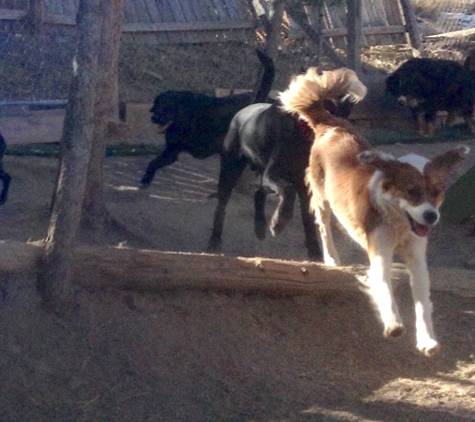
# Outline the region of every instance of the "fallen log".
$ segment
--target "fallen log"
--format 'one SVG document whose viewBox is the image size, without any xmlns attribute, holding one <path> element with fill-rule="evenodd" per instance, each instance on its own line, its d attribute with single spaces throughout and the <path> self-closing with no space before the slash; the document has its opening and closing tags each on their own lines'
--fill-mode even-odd
<svg viewBox="0 0 475 422">
<path fill-rule="evenodd" d="M 73 276 L 74 282 L 87 287 L 109 287 L 147 291 L 181 289 L 201 289 L 247 291 L 261 291 L 290 294 L 302 294 L 314 292 L 318 290 L 358 290 L 358 277 L 364 277 L 366 269 L 362 266 L 332 268 L 317 263 L 306 261 L 292 261 L 263 258 L 250 258 L 198 253 L 164 252 L 160 251 L 108 246 L 80 246 L 75 249 L 74 257 Z M 44 243 L 40 241 L 25 243 L 14 241 L 0 241 L 0 272 L 13 273 L 36 273 L 40 265 Z"/>
<path fill-rule="evenodd" d="M 340 267 L 331 267 L 308 261 L 294 261 L 264 258 L 251 258 L 199 253 L 165 252 L 161 251 L 109 246 L 80 246 L 75 249 L 73 275 L 74 282 L 86 287 L 102 288 L 107 287 L 143 291 L 158 291 L 184 289 L 224 291 L 258 291 L 279 294 L 310 294 L 322 291 L 355 291 L 360 289 L 366 278 L 367 267 L 361 265 Z M 44 243 L 40 241 L 36 242 L 0 241 L 0 273 L 36 273 L 40 267 Z M 474 271 L 458 268 L 433 268 L 431 272 L 433 289 L 449 291 L 471 297 L 475 297 Z M 393 281 L 405 283 L 408 279 L 406 269 L 401 264 L 395 264 L 392 270 Z"/>
</svg>

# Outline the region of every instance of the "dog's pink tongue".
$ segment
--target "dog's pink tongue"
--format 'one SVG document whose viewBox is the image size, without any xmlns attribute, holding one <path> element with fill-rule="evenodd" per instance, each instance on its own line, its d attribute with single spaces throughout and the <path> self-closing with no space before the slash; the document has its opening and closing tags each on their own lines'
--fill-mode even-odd
<svg viewBox="0 0 475 422">
<path fill-rule="evenodd" d="M 419 224 L 415 222 L 413 222 L 413 227 L 415 234 L 416 234 L 421 237 L 425 237 L 429 235 L 430 231 L 430 227 L 428 226 Z"/>
</svg>

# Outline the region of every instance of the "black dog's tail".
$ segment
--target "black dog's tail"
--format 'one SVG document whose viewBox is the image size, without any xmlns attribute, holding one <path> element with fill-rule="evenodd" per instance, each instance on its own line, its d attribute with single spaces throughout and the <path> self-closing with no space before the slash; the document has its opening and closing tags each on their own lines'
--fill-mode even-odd
<svg viewBox="0 0 475 422">
<path fill-rule="evenodd" d="M 260 79 L 258 87 L 254 92 L 252 103 L 263 103 L 268 102 L 268 98 L 274 81 L 275 75 L 275 68 L 273 60 L 267 54 L 263 52 L 256 48 L 256 53 L 264 71 L 259 71 Z"/>
</svg>

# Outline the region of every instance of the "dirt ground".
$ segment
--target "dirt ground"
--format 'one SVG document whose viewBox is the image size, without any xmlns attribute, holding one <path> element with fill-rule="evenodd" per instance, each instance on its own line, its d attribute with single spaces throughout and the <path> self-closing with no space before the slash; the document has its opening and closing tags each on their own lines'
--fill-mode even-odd
<svg viewBox="0 0 475 422">
<path fill-rule="evenodd" d="M 292 421 L 452 421 L 475 421 L 475 294 L 462 294 L 462 285 L 473 287 L 474 273 L 463 268 L 474 258 L 475 237 L 467 237 L 468 228 L 442 222 L 432 235 L 428 256 L 433 279 L 463 270 L 464 278 L 458 278 L 446 289 L 433 289 L 435 329 L 443 347 L 441 355 L 428 360 L 415 350 L 413 306 L 407 284 L 397 287 L 398 300 L 408 333 L 398 340 L 383 339 L 381 326 L 363 293 L 331 292 L 305 296 L 270 296 L 260 293 L 225 293 L 189 291 L 164 292 L 157 294 L 102 290 L 77 290 L 78 307 L 70 317 L 58 318 L 43 309 L 34 288 L 34 278 L 2 275 L 0 287 L 0 421 L 244 421 L 249 422 Z M 157 173 L 156 181 L 147 191 L 136 189 L 150 156 L 106 158 L 105 170 L 107 208 L 124 229 L 111 231 L 95 242 L 115 245 L 125 240 L 129 246 L 163 250 L 200 252 L 205 250 L 216 200 L 207 198 L 215 190 L 219 159 L 197 161 L 183 154 L 178 163 Z M 49 203 L 53 189 L 57 160 L 52 158 L 6 156 L 5 166 L 13 178 L 9 201 L 0 210 L 0 239 L 34 240 L 46 237 Z M 280 237 L 257 241 L 252 232 L 252 198 L 244 193 L 235 193 L 228 208 L 223 239 L 223 254 L 261 256 L 301 260 L 306 258 L 298 215 Z M 364 263 L 364 256 L 352 242 L 338 235 L 337 241 L 345 264 Z M 410 150 L 430 155 L 453 144 L 384 147 L 398 155 Z M 89 233 L 80 233 L 79 242 L 92 243 Z M 453 178 L 475 163 L 473 156 Z"/>
</svg>

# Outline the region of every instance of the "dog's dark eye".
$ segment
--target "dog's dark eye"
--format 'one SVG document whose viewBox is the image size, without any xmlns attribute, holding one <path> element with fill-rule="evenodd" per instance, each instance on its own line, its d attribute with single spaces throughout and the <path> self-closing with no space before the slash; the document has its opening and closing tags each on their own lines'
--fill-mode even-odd
<svg viewBox="0 0 475 422">
<path fill-rule="evenodd" d="M 438 189 L 435 188 L 430 191 L 430 196 L 434 198 L 438 197 L 441 193 L 442 192 Z"/>
<path fill-rule="evenodd" d="M 414 189 L 409 189 L 409 191 L 408 191 L 410 199 L 415 202 L 419 202 L 422 198 L 422 191 L 416 188 L 412 188 Z"/>
</svg>

